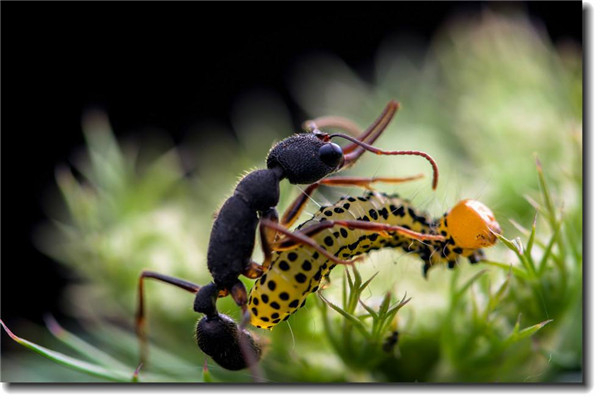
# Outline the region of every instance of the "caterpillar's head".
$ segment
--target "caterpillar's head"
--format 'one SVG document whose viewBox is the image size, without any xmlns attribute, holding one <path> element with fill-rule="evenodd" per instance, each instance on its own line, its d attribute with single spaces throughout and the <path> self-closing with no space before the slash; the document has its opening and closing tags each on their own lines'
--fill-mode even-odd
<svg viewBox="0 0 600 400">
<path fill-rule="evenodd" d="M 452 236 L 457 246 L 466 249 L 477 249 L 492 246 L 496 241 L 496 234 L 501 234 L 501 229 L 492 212 L 487 206 L 476 200 L 467 199 L 460 202 L 451 210 L 446 217 L 448 233 Z"/>
</svg>

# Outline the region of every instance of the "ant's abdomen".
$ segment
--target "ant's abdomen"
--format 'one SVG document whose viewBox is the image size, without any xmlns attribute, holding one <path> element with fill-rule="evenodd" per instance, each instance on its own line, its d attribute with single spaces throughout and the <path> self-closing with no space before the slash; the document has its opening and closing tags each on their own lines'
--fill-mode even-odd
<svg viewBox="0 0 600 400">
<path fill-rule="evenodd" d="M 218 314 L 210 317 L 206 316 L 199 320 L 197 325 L 195 338 L 200 349 L 207 354 L 222 367 L 229 370 L 239 370 L 245 368 L 259 360 L 262 352 L 260 347 L 248 331 L 244 330 L 241 337 L 238 324 L 225 314 Z M 242 350 L 241 345 L 246 349 L 245 354 Z"/>
</svg>

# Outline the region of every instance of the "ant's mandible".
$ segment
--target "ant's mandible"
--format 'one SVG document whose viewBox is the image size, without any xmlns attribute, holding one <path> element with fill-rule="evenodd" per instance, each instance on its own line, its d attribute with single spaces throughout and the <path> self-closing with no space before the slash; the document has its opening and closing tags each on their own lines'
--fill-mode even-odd
<svg viewBox="0 0 600 400">
<path fill-rule="evenodd" d="M 279 183 L 286 178 L 291 184 L 314 184 L 333 173 L 351 166 L 366 151 L 384 155 L 416 155 L 426 158 L 433 167 L 433 189 L 437 186 L 438 172 L 436 163 L 428 154 L 418 151 L 385 151 L 371 146 L 388 125 L 399 106 L 398 102 L 390 101 L 380 116 L 362 133 L 351 121 L 338 117 L 324 117 L 304 123 L 308 133 L 294 135 L 275 144 L 269 152 L 266 162 L 267 168 L 254 171 L 245 176 L 237 185 L 232 196 L 227 199 L 219 211 L 212 228 L 206 263 L 214 281 L 202 287 L 180 279 L 149 271 L 142 271 L 138 283 L 138 309 L 136 315 L 136 329 L 141 345 L 141 359 L 145 361 L 147 349 L 144 308 L 143 282 L 147 277 L 177 286 L 195 294 L 194 311 L 205 315 L 197 324 L 196 339 L 200 349 L 213 358 L 218 364 L 227 369 L 236 370 L 252 365 L 260 358 L 261 350 L 248 331 L 244 329 L 250 318 L 247 305 L 248 297 L 245 287 L 239 279 L 240 275 L 255 279 L 264 274 L 272 260 L 273 244 L 278 236 L 286 236 L 289 240 L 312 247 L 321 254 L 337 264 L 351 264 L 355 262 L 341 259 L 328 252 L 311 238 L 300 232 L 291 232 L 287 229 L 295 222 L 304 204 L 293 203 L 286 211 L 281 221 L 275 208 L 279 201 Z M 227 316 L 217 312 L 216 299 L 230 295 L 242 310 L 242 320 L 239 325 Z M 257 228 L 259 232 L 265 260 L 260 264 L 251 260 Z M 342 184 L 349 185 L 366 186 L 367 179 L 344 177 Z M 339 127 L 355 136 L 339 133 L 329 134 L 321 132 L 321 127 Z M 340 137 L 352 142 L 342 148 L 330 140 L 335 137 Z M 395 182 L 395 178 L 387 178 L 387 182 Z"/>
</svg>

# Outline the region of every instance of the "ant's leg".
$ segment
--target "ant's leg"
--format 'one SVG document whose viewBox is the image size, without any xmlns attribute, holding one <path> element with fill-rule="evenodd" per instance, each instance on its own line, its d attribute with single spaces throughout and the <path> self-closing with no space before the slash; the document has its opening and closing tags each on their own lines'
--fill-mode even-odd
<svg viewBox="0 0 600 400">
<path fill-rule="evenodd" d="M 256 345 L 250 335 L 245 328 L 250 320 L 250 315 L 247 304 L 248 302 L 247 292 L 245 287 L 242 282 L 238 280 L 230 289 L 230 293 L 237 305 L 241 308 L 242 316 L 240 323 L 238 324 L 239 332 L 239 347 L 246 366 L 249 366 L 254 382 L 264 381 L 261 370 L 258 366 L 258 362 L 260 357 L 260 350 L 257 350 Z"/>
<path fill-rule="evenodd" d="M 310 195 L 320 184 L 316 183 L 309 186 L 286 211 L 286 215 L 289 219 L 286 225 L 279 225 L 277 212 L 275 208 L 270 209 L 262 215 L 259 227 L 261 248 L 264 256 L 262 264 L 251 261 L 242 273 L 245 276 L 251 279 L 256 279 L 263 275 L 270 265 L 272 260 L 273 245 L 278 238 L 279 234 L 286 234 L 282 231 L 277 229 L 273 229 L 272 226 L 277 226 L 281 229 L 288 228 L 298 217 L 300 211 L 304 208 L 306 201 Z"/>
<path fill-rule="evenodd" d="M 268 220 L 261 220 L 260 224 L 265 226 L 270 229 L 275 231 L 288 237 L 288 238 L 285 242 L 290 242 L 295 244 L 293 246 L 303 244 L 311 247 L 324 256 L 337 264 L 351 265 L 358 261 L 358 259 L 349 261 L 341 259 L 332 254 L 327 251 L 313 239 L 299 231 L 291 232 L 281 225 Z"/>
<path fill-rule="evenodd" d="M 258 361 L 260 357 L 260 350 L 257 350 L 256 345 L 245 328 L 250 320 L 250 315 L 247 304 L 248 300 L 247 296 L 247 292 L 242 282 L 238 280 L 229 290 L 229 293 L 240 308 L 242 313 L 241 321 L 238 325 L 238 332 L 239 348 L 245 365 L 249 367 L 254 381 L 263 381 L 262 373 L 258 365 Z M 241 274 L 249 278 L 255 279 L 263 275 L 270 265 L 272 258 L 272 245 L 275 240 L 276 231 L 272 230 L 261 224 L 259 227 L 260 237 L 262 250 L 264 254 L 264 259 L 262 265 L 252 261 Z M 278 224 L 278 215 L 275 208 L 272 208 L 261 215 L 261 221 L 267 221 L 274 224 Z"/>
<path fill-rule="evenodd" d="M 242 273 L 245 276 L 251 279 L 256 279 L 263 275 L 271 263 L 272 257 L 272 246 L 276 239 L 277 232 L 268 228 L 261 224 L 259 228 L 261 248 L 264 256 L 262 264 L 258 264 L 252 260 Z M 278 224 L 278 214 L 274 206 L 262 214 L 261 221 L 264 220 L 270 221 L 275 224 Z"/>
<path fill-rule="evenodd" d="M 324 116 L 316 119 L 305 121 L 303 124 L 303 129 L 312 133 L 319 133 L 321 129 L 326 127 L 333 128 L 338 128 L 343 130 L 355 137 L 360 137 L 363 133 L 359 127 L 357 126 L 355 122 L 346 118 L 337 116 Z"/>
<path fill-rule="evenodd" d="M 251 261 L 251 262 L 241 274 L 250 279 L 255 279 L 259 278 L 263 275 L 265 271 L 264 264 L 259 264 L 253 261 Z M 265 256 L 265 261 L 267 261 L 267 259 Z M 270 256 L 269 258 L 269 263 L 270 261 Z"/>
<path fill-rule="evenodd" d="M 334 226 L 342 226 L 350 228 L 377 232 L 381 233 L 396 232 L 409 238 L 421 241 L 441 241 L 445 240 L 445 236 L 419 233 L 403 227 L 375 222 L 351 220 L 326 220 L 301 229 L 294 233 L 311 238 L 324 230 L 332 228 Z M 299 245 L 297 241 L 293 239 L 280 240 L 274 244 L 277 251 L 283 251 L 291 249 Z"/>
<path fill-rule="evenodd" d="M 313 133 L 321 133 L 319 128 L 326 127 L 337 127 L 342 129 L 354 136 L 359 141 L 371 144 L 378 138 L 390 122 L 400 105 L 396 100 L 390 100 L 382 113 L 364 132 L 361 132 L 357 125 L 352 121 L 342 117 L 332 116 L 321 117 L 314 120 L 307 121 L 303 124 L 303 128 Z M 346 154 L 354 150 L 358 144 L 351 143 L 343 148 L 343 153 Z"/>
<path fill-rule="evenodd" d="M 190 282 L 151 271 L 142 271 L 138 281 L 138 303 L 135 322 L 136 330 L 140 346 L 140 362 L 144 363 L 147 358 L 147 346 L 146 323 L 144 301 L 144 295 L 143 280 L 147 278 L 153 279 L 173 285 L 195 294 L 200 290 L 200 286 Z"/>
<path fill-rule="evenodd" d="M 411 181 L 422 178 L 423 174 L 416 175 L 402 178 L 372 177 L 374 178 L 350 177 L 332 177 L 321 179 L 321 180 L 306 187 L 303 191 L 286 210 L 282 218 L 281 223 L 284 227 L 288 228 L 295 222 L 306 205 L 312 193 L 321 185 L 330 186 L 354 186 L 363 187 L 372 191 L 370 184 L 379 182 L 388 183 L 399 183 Z"/>
<path fill-rule="evenodd" d="M 286 228 L 290 228 L 298 218 L 300 214 L 305 207 L 310 197 L 315 190 L 321 185 L 320 181 L 312 184 L 303 189 L 301 194 L 297 196 L 295 200 L 288 206 L 284 213 L 280 224 Z"/>
<path fill-rule="evenodd" d="M 262 224 L 259 225 L 261 247 L 264 255 L 264 259 L 262 264 L 262 268 L 265 272 L 271 262 L 272 252 L 272 244 L 275 242 L 277 234 L 274 230 L 268 229 Z M 276 209 L 273 207 L 263 213 L 261 217 L 261 221 L 269 221 L 275 224 L 279 224 L 279 217 Z"/>
<path fill-rule="evenodd" d="M 397 110 L 399 109 L 400 105 L 396 100 L 390 100 L 380 115 L 362 134 L 357 136 L 356 139 L 367 144 L 372 144 L 382 133 L 391 121 Z M 356 143 L 352 143 L 342 148 L 344 155 L 351 154 L 351 152 L 359 152 L 354 158 L 358 158 L 365 150 L 361 150 Z"/>
<path fill-rule="evenodd" d="M 439 175 L 437 165 L 433 158 L 426 153 L 419 151 L 385 151 L 372 146 L 371 145 L 383 132 L 390 122 L 399 106 L 398 102 L 391 100 L 382 113 L 364 133 L 357 138 L 340 133 L 336 133 L 329 135 L 325 135 L 328 140 L 335 137 L 342 137 L 351 142 L 350 144 L 342 148 L 344 156 L 344 161 L 340 169 L 344 169 L 349 167 L 355 163 L 365 151 L 369 151 L 379 155 L 417 155 L 426 158 L 433 168 L 433 189 L 437 188 L 438 175 Z"/>
<path fill-rule="evenodd" d="M 230 289 L 230 294 L 236 303 L 242 310 L 242 319 L 239 327 L 244 327 L 249 319 L 249 315 L 247 305 L 247 292 L 245 287 L 242 282 L 238 280 Z"/>
<path fill-rule="evenodd" d="M 365 151 L 369 151 L 379 155 L 417 155 L 426 158 L 433 168 L 433 189 L 437 188 L 438 174 L 438 168 L 433 158 L 426 153 L 419 151 L 387 151 L 371 146 L 382 133 L 389 124 L 400 105 L 397 101 L 393 100 L 388 103 L 380 116 L 358 137 L 350 136 L 340 133 L 335 133 L 330 135 L 322 133 L 318 128 L 318 124 L 309 122 L 309 127 L 313 133 L 323 135 L 327 141 L 335 137 L 341 137 L 352 142 L 342 148 L 344 159 L 340 169 L 344 169 L 349 167 L 355 163 Z M 331 116 L 324 119 L 331 119 Z"/>
<path fill-rule="evenodd" d="M 419 174 L 411 176 L 398 178 L 396 177 L 376 177 L 368 178 L 360 177 L 340 176 L 325 178 L 317 182 L 322 185 L 333 186 L 353 186 L 362 187 L 371 190 L 373 190 L 370 184 L 379 182 L 386 183 L 402 183 L 423 178 L 424 174 Z"/>
</svg>

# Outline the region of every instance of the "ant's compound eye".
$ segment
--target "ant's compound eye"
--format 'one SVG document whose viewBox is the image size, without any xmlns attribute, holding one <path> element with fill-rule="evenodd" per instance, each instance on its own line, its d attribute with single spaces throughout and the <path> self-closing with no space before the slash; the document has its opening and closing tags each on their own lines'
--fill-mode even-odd
<svg viewBox="0 0 600 400">
<path fill-rule="evenodd" d="M 319 152 L 319 156 L 322 162 L 323 162 L 329 166 L 334 167 L 338 166 L 341 162 L 343 158 L 343 152 L 340 146 L 334 143 L 328 143 L 320 147 Z"/>
</svg>

